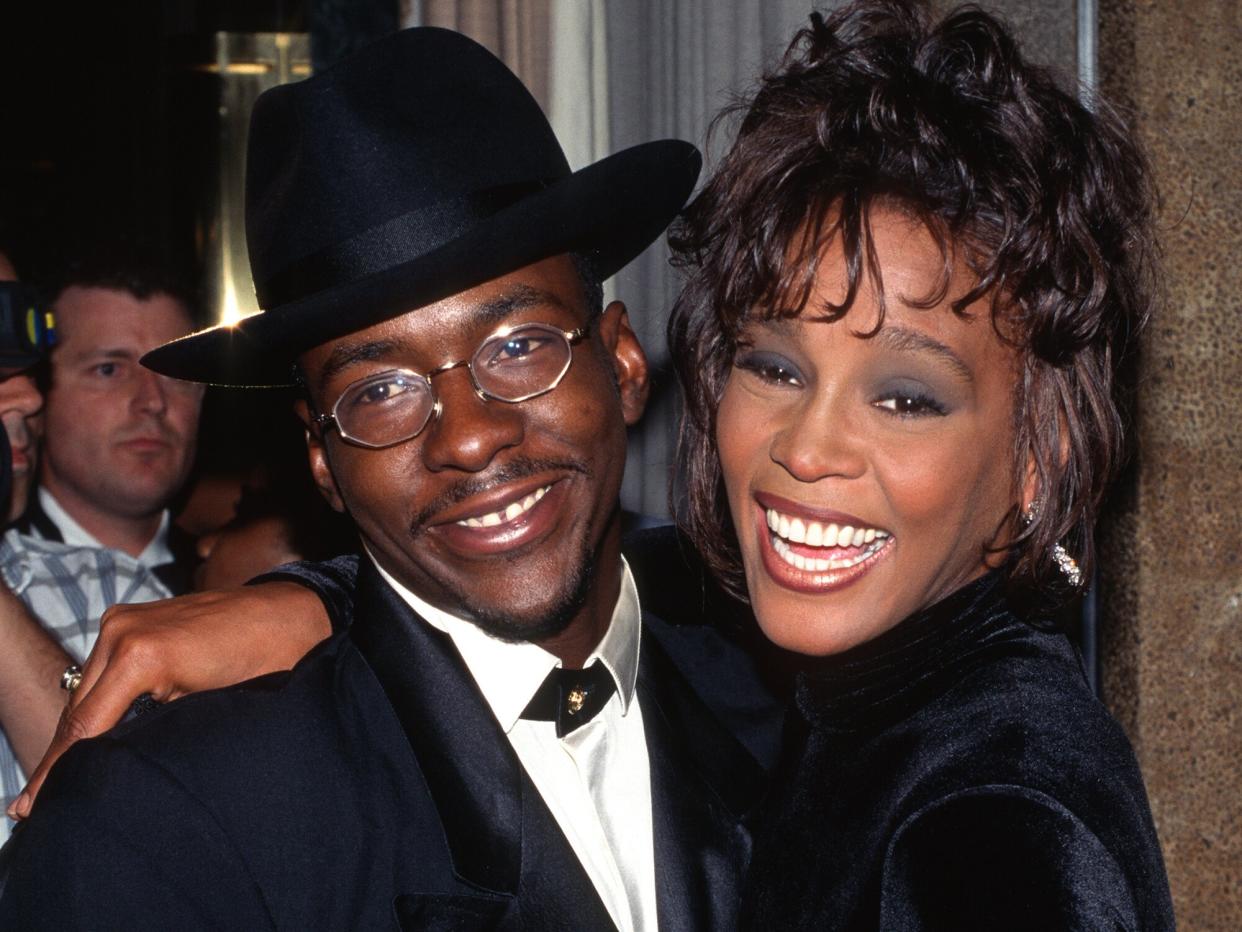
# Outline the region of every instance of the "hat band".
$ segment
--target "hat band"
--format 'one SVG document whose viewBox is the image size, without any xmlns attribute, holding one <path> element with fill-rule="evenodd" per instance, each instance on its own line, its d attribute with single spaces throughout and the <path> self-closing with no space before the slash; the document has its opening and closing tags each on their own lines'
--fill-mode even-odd
<svg viewBox="0 0 1242 932">
<path fill-rule="evenodd" d="M 262 283 L 255 282 L 259 306 L 267 310 L 404 265 L 464 235 L 481 221 L 547 186 L 547 182 L 534 181 L 507 184 L 449 199 L 405 213 L 296 261 Z"/>
</svg>

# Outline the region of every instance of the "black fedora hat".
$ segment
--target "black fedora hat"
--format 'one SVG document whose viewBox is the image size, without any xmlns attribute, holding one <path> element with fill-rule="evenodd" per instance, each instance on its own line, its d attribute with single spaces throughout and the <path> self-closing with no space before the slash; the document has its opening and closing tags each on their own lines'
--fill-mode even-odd
<svg viewBox="0 0 1242 932">
<path fill-rule="evenodd" d="M 247 242 L 260 313 L 235 325 L 210 328 L 159 348 L 142 357 L 144 365 L 173 377 L 216 384 L 260 386 L 290 384 L 293 360 L 306 349 L 441 299 L 550 256 L 573 252 L 587 255 L 602 278 L 613 274 L 654 241 L 686 202 L 702 164 L 695 147 L 679 140 L 656 141 L 625 150 L 573 173 L 544 115 L 522 83 L 486 49 L 456 32 L 424 26 L 392 34 L 322 74 L 265 92 L 255 104 L 249 136 L 246 195 Z"/>
</svg>

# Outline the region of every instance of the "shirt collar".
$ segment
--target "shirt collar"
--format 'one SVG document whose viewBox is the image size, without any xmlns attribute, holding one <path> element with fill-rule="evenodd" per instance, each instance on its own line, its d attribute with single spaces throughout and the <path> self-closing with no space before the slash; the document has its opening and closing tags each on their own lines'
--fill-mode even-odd
<svg viewBox="0 0 1242 932">
<path fill-rule="evenodd" d="M 503 730 L 507 733 L 514 727 L 532 697 L 552 669 L 562 664 L 557 657 L 534 643 L 504 641 L 487 634 L 474 624 L 429 604 L 401 584 L 366 551 L 382 577 L 413 610 L 429 624 L 450 637 Z M 641 609 L 636 585 L 628 565 L 622 557 L 622 575 L 620 591 L 608 630 L 588 659 L 588 664 L 597 659 L 608 669 L 615 681 L 623 715 L 628 714 L 635 693 L 641 633 Z"/>
<path fill-rule="evenodd" d="M 84 528 L 66 511 L 46 488 L 40 486 L 37 491 L 40 505 L 47 516 L 60 531 L 64 543 L 72 545 L 108 549 L 105 545 Z M 174 562 L 174 558 L 168 543 L 170 516 L 168 510 L 164 510 L 157 530 L 142 552 L 136 558 L 138 563 L 149 568 Z"/>
</svg>

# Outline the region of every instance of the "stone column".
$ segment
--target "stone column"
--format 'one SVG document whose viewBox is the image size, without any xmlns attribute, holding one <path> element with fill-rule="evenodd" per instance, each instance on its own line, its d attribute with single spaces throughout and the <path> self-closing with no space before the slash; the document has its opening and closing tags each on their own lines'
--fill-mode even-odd
<svg viewBox="0 0 1242 932">
<path fill-rule="evenodd" d="M 1133 739 L 1147 783 L 1172 885 L 1179 928 L 1189 930 L 1242 929 L 1242 106 L 1242 16 L 1236 1 L 1194 0 L 1172 3 L 1101 0 L 1099 65 L 1103 93 L 1129 108 L 1151 157 L 1163 196 L 1160 233 L 1164 245 L 1167 295 L 1145 340 L 1139 371 L 1136 437 L 1139 455 L 1104 531 L 1101 596 L 1105 699 Z"/>
</svg>

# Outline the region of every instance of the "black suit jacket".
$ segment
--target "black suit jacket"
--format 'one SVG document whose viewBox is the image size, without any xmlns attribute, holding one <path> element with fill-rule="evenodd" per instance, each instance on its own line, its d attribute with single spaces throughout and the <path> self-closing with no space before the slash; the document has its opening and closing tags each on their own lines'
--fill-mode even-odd
<svg viewBox="0 0 1242 932">
<path fill-rule="evenodd" d="M 448 638 L 420 621 L 367 563 L 359 573 L 354 625 L 324 644 L 291 672 L 188 698 L 71 750 L 49 778 L 32 818 L 19 828 L 9 846 L 0 914 L 1 928 L 444 929 L 612 929 L 608 914 L 565 838 L 523 769 Z M 658 906 L 661 930 L 731 929 L 750 840 L 742 820 L 761 787 L 762 770 L 688 685 L 674 657 L 692 650 L 698 676 L 709 667 L 755 699 L 737 707 L 764 707 L 745 658 L 722 641 L 714 644 L 703 628 L 679 629 L 647 616 L 637 685 L 650 752 Z"/>
</svg>

